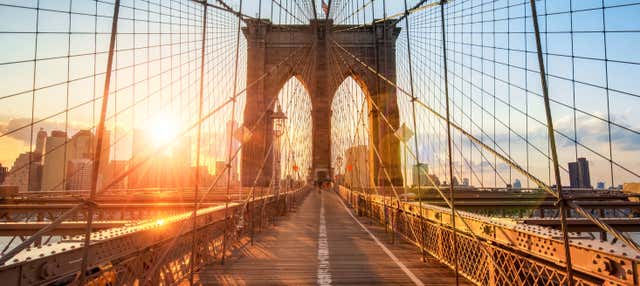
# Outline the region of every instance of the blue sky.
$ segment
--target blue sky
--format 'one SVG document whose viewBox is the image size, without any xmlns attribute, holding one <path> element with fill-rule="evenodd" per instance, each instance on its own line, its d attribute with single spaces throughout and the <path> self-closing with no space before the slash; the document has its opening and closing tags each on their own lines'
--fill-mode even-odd
<svg viewBox="0 0 640 286">
<path fill-rule="evenodd" d="M 640 92 L 636 79 L 640 78 L 640 54 L 636 50 L 640 43 L 640 1 L 603 1 L 584 0 L 564 1 L 537 1 L 541 26 L 553 113 L 557 134 L 562 165 L 584 155 L 592 164 L 592 184 L 601 181 L 617 183 L 640 180 L 630 172 L 640 173 L 640 114 Z M 493 141 L 517 162 L 543 178 L 548 177 L 548 151 L 546 133 L 539 121 L 544 122 L 536 55 L 528 1 L 452 0 L 447 9 L 450 91 L 453 104 L 452 117 L 455 122 L 493 146 Z M 106 56 L 102 53 L 93 58 L 93 52 L 107 50 L 111 5 L 89 1 L 31 0 L 0 0 L 0 42 L 0 79 L 0 98 L 13 95 L 1 100 L 0 127 L 3 134 L 31 119 L 33 72 L 36 20 L 35 4 L 40 5 L 37 59 L 44 59 L 37 63 L 34 118 L 50 117 L 65 108 L 68 97 L 70 107 L 90 100 L 95 91 L 99 94 L 103 77 L 75 81 L 68 85 L 47 86 L 86 76 L 105 69 Z M 443 102 L 438 7 L 410 15 L 411 40 L 418 97 L 443 112 Z M 190 39 L 197 42 L 197 26 L 177 25 L 178 18 L 138 12 L 134 13 L 137 21 L 122 21 L 118 46 L 121 50 L 177 41 L 167 36 L 130 36 L 131 32 L 147 31 L 148 21 L 170 21 L 174 24 L 149 24 L 149 31 L 194 32 Z M 421 161 L 429 161 L 437 167 L 446 151 L 429 136 L 442 133 L 442 126 L 429 118 L 429 113 L 422 113 L 423 123 L 418 133 L 423 151 Z M 162 48 L 118 53 L 117 67 L 123 67 L 114 86 L 124 87 L 133 78 L 143 78 L 147 71 L 125 69 L 133 62 L 133 57 L 153 59 L 176 51 Z M 66 125 L 73 130 L 90 127 L 95 119 L 95 104 L 86 104 L 66 114 L 51 117 L 46 126 L 56 129 Z M 473 177 L 470 165 L 485 166 L 494 159 L 485 157 L 466 141 L 458 138 L 460 149 L 458 172 L 464 177 Z M 230 56 L 210 64 L 212 72 L 231 67 L 233 55 L 225 45 L 234 35 L 235 20 L 228 16 L 219 19 L 220 52 Z M 27 134 L 0 137 L 0 163 L 9 166 L 20 151 L 28 150 Z M 397 42 L 399 86 L 408 88 L 407 39 L 403 32 Z M 161 13 L 182 4 L 187 19 L 198 13 L 189 2 L 162 0 L 163 9 L 153 8 Z M 137 95 L 144 94 L 149 86 L 159 86 L 172 73 L 167 73 L 138 86 Z M 371 21 L 372 13 L 370 7 L 343 22 L 353 24 Z M 410 103 L 400 92 L 398 96 L 404 122 L 411 123 Z M 130 125 L 144 126 L 143 118 L 138 117 L 134 124 L 128 121 L 131 115 L 127 114 L 116 122 L 125 130 Z M 403 1 L 387 1 L 387 16 L 403 10 Z M 245 1 L 243 11 L 246 15 L 257 16 L 258 6 L 256 1 Z M 170 60 L 166 59 L 149 65 L 152 70 L 166 70 Z M 146 2 L 127 0 L 122 5 L 143 9 Z M 383 15 L 382 1 L 375 1 L 376 19 Z M 134 18 L 132 9 L 122 8 L 121 18 Z M 263 1 L 263 16 L 269 15 L 271 0 Z M 185 122 L 194 117 L 192 111 L 177 115 Z M 190 63 L 180 75 L 184 76 L 198 67 Z M 228 85 L 218 87 L 210 88 L 217 93 L 229 90 Z M 169 99 L 171 91 L 163 90 L 159 96 Z M 119 97 L 127 98 L 132 91 L 124 89 Z M 197 49 L 197 43 L 182 45 L 186 49 Z M 613 179 L 609 159 L 628 170 L 613 165 Z M 340 11 L 340 1 L 334 1 L 334 11 Z M 492 127 L 497 119 L 508 125 Z M 192 62 L 191 55 L 177 59 Z M 482 173 L 492 173 L 488 167 L 481 167 Z M 589 148 L 578 146 L 571 140 L 576 140 Z M 228 2 L 238 8 L 238 0 Z M 343 19 L 346 12 L 335 12 Z M 531 140 L 528 146 L 520 137 Z M 197 90 L 190 82 L 188 90 Z M 75 55 L 67 62 L 66 54 Z M 67 14 L 70 3 L 73 14 Z M 66 33 L 70 28 L 72 34 L 70 39 Z M 125 108 L 121 103 L 113 109 Z M 510 181 L 519 177 L 512 173 Z M 416 0 L 407 3 L 412 7 Z M 443 167 L 438 172 L 446 174 Z"/>
</svg>

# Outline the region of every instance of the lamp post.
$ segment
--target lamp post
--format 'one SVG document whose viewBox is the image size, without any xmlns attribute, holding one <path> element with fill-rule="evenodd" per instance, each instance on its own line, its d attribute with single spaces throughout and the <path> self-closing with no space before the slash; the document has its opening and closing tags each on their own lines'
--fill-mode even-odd
<svg viewBox="0 0 640 286">
<path fill-rule="evenodd" d="M 279 195 L 280 183 L 280 137 L 284 134 L 285 126 L 285 121 L 287 118 L 282 111 L 280 104 L 278 102 L 275 112 L 270 116 L 273 121 L 273 136 L 274 144 L 272 144 L 273 152 L 272 150 L 273 156 L 272 164 L 273 162 L 272 173 L 272 186 L 274 189 L 274 193 L 277 197 Z"/>
</svg>

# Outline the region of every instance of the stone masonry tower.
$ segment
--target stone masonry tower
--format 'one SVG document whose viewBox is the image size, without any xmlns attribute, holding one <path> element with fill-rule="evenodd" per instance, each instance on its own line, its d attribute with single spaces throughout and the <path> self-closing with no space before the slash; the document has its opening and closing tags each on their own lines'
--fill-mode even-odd
<svg viewBox="0 0 640 286">
<path fill-rule="evenodd" d="M 396 89 L 370 70 L 374 69 L 391 82 L 396 81 L 395 42 L 400 31 L 392 20 L 364 26 L 333 25 L 332 20 L 312 20 L 309 25 L 273 25 L 269 20 L 250 20 L 243 31 L 247 41 L 247 97 L 244 113 L 244 125 L 250 129 L 255 128 L 251 139 L 243 149 L 241 163 L 241 178 L 243 186 L 253 186 L 272 140 L 272 124 L 270 117 L 278 93 L 289 78 L 296 76 L 303 84 L 312 98 L 313 144 L 312 176 L 316 179 L 330 178 L 334 175 L 331 166 L 331 103 L 336 90 L 347 77 L 352 76 L 371 100 L 367 100 L 369 109 L 369 146 L 376 145 L 381 157 L 381 161 L 370 147 L 369 161 L 370 181 L 376 185 L 388 185 L 389 181 L 383 169 L 388 173 L 394 185 L 402 185 L 402 179 L 399 142 L 393 135 L 399 124 L 399 114 L 396 96 Z M 272 172 L 271 158 L 267 158 L 257 185 L 268 185 Z M 385 115 L 393 129 L 383 119 L 381 114 Z"/>
</svg>

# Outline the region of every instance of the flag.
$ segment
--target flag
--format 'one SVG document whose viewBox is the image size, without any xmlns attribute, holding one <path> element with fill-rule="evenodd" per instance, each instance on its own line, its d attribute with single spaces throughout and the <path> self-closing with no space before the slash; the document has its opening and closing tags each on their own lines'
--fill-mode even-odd
<svg viewBox="0 0 640 286">
<path fill-rule="evenodd" d="M 409 139 L 413 137 L 414 133 L 411 129 L 409 129 L 403 122 L 402 126 L 395 131 L 395 135 L 403 142 L 407 142 Z"/>
<path fill-rule="evenodd" d="M 326 4 L 324 0 L 322 0 L 322 9 L 327 17 L 328 17 L 329 8 L 327 4 Z"/>
</svg>

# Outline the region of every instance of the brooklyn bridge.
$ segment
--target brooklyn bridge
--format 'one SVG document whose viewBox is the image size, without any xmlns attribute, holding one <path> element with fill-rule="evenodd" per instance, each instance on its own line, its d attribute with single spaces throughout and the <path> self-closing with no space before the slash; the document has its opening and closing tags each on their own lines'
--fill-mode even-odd
<svg viewBox="0 0 640 286">
<path fill-rule="evenodd" d="M 640 285 L 640 112 L 640 52 L 640 0 L 28 0 L 0 0 L 0 285 Z"/>
</svg>

